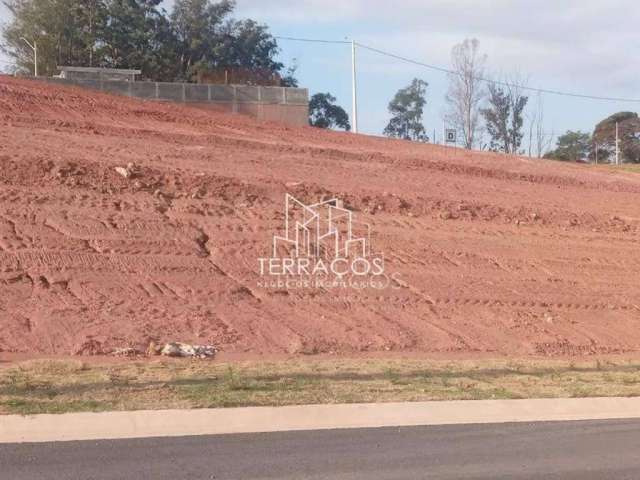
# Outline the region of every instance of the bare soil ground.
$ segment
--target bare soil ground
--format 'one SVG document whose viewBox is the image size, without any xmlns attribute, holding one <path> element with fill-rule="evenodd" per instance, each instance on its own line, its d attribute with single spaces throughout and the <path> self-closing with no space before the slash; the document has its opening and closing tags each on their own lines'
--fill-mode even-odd
<svg viewBox="0 0 640 480">
<path fill-rule="evenodd" d="M 152 103 L 0 76 L 0 352 L 33 355 L 103 354 L 120 347 L 146 348 L 149 342 L 180 341 L 215 344 L 227 353 L 272 354 L 402 352 L 439 355 L 578 356 L 601 354 L 635 354 L 640 351 L 640 175 L 630 172 L 489 154 L 304 128 L 297 129 L 175 105 Z M 258 258 L 269 255 L 272 236 L 282 230 L 284 197 L 287 192 L 308 203 L 336 196 L 372 227 L 375 251 L 384 252 L 386 272 L 398 274 L 402 282 L 383 290 L 277 290 L 258 287 Z M 139 171 L 126 179 L 114 169 L 133 162 Z"/>
</svg>

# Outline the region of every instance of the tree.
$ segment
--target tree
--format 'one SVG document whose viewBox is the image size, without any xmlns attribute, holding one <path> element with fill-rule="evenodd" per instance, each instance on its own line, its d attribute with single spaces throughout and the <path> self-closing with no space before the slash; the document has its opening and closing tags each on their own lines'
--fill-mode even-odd
<svg viewBox="0 0 640 480">
<path fill-rule="evenodd" d="M 509 83 L 504 88 L 496 83 L 489 83 L 488 88 L 489 93 L 488 100 L 488 106 L 480 111 L 485 119 L 486 128 L 491 138 L 490 148 L 495 151 L 499 151 L 509 154 L 517 154 L 522 143 L 523 135 L 523 112 L 529 98 L 521 93 L 522 83 L 515 82 Z"/>
<path fill-rule="evenodd" d="M 281 72 L 285 65 L 275 59 L 279 51 L 276 39 L 270 34 L 267 26 L 258 23 L 253 20 L 247 19 L 242 21 L 230 20 L 224 25 L 214 48 L 210 63 L 214 66 L 237 66 L 256 70 L 261 69 L 273 72 Z"/>
<path fill-rule="evenodd" d="M 557 141 L 556 149 L 549 152 L 544 157 L 564 161 L 581 161 L 588 158 L 591 150 L 591 136 L 587 133 L 579 131 L 573 131 L 569 130 L 565 134 L 560 136 Z"/>
<path fill-rule="evenodd" d="M 509 153 L 510 149 L 509 120 L 511 113 L 511 106 L 507 95 L 503 89 L 498 87 L 494 84 L 488 84 L 489 95 L 488 99 L 489 107 L 482 109 L 481 112 L 485 120 L 487 131 L 491 139 L 490 148 L 491 150 Z"/>
<path fill-rule="evenodd" d="M 479 119 L 480 104 L 486 95 L 482 82 L 486 59 L 486 55 L 480 55 L 479 40 L 475 39 L 466 39 L 460 44 L 455 45 L 452 50 L 451 56 L 453 73 L 449 74 L 449 85 L 445 100 L 448 106 L 448 110 L 445 117 L 449 123 L 462 132 L 464 148 L 471 149 L 477 143 L 480 124 Z"/>
<path fill-rule="evenodd" d="M 317 93 L 311 97 L 309 104 L 309 125 L 320 128 L 340 128 L 349 131 L 350 129 L 349 117 L 345 110 L 340 106 L 335 104 L 336 98 L 329 93 Z"/>
<path fill-rule="evenodd" d="M 616 122 L 618 125 L 618 131 L 620 155 L 621 162 L 625 162 L 640 163 L 640 119 L 637 113 L 633 112 L 619 112 L 608 117 L 597 124 L 594 130 L 593 137 L 593 143 L 598 147 L 598 161 L 613 161 L 615 157 Z M 591 156 L 595 157 L 594 151 Z"/>
<path fill-rule="evenodd" d="M 422 120 L 424 108 L 426 104 L 426 90 L 428 83 L 422 80 L 415 78 L 409 86 L 399 90 L 389 104 L 388 109 L 392 117 L 384 130 L 385 135 L 391 137 L 424 142 L 428 140 Z"/>
<path fill-rule="evenodd" d="M 528 153 L 529 157 L 533 157 L 542 158 L 547 152 L 551 146 L 553 139 L 553 130 L 549 133 L 545 132 L 544 117 L 544 104 L 542 95 L 538 92 L 537 96 L 536 109 L 528 116 L 529 124 L 529 146 Z"/>
<path fill-rule="evenodd" d="M 285 87 L 298 87 L 299 85 L 298 79 L 296 78 L 296 74 L 298 67 L 298 63 L 296 58 L 294 58 L 291 65 L 284 71 L 282 76 L 281 85 Z"/>
<path fill-rule="evenodd" d="M 2 30 L 3 41 L 0 48 L 14 59 L 19 73 L 33 72 L 33 52 L 21 37 L 37 42 L 39 73 L 48 76 L 56 74 L 58 66 L 99 66 L 117 68 L 141 68 L 144 77 L 159 81 L 192 81 L 199 68 L 207 69 L 224 66 L 266 71 L 267 74 L 284 73 L 286 85 L 295 85 L 294 68 L 283 72 L 284 65 L 277 60 L 278 44 L 266 26 L 249 19 L 237 20 L 231 18 L 235 5 L 234 0 L 176 0 L 170 16 L 161 8 L 162 0 L 1 0 L 12 14 L 12 18 Z"/>
<path fill-rule="evenodd" d="M 176 0 L 171 16 L 171 23 L 177 37 L 177 50 L 180 67 L 180 76 L 186 80 L 191 80 L 199 69 L 207 70 L 219 67 L 240 67 L 277 73 L 282 72 L 284 65 L 276 59 L 279 49 L 276 39 L 269 33 L 268 27 L 249 19 L 240 21 L 230 18 L 236 3 L 231 0 L 212 2 L 208 0 Z M 289 82 L 296 79 L 288 78 Z"/>
<path fill-rule="evenodd" d="M 91 67 L 94 66 L 96 47 L 100 34 L 104 27 L 107 15 L 106 9 L 103 0 L 83 0 L 78 6 L 80 17 L 81 19 L 79 23 L 80 37 L 85 50 L 85 56 L 84 63 Z"/>
<path fill-rule="evenodd" d="M 101 33 L 98 50 L 101 58 L 101 66 L 113 68 L 138 68 L 142 70 L 143 76 L 154 80 L 167 81 L 173 80 L 176 75 L 176 48 L 175 39 L 169 22 L 163 12 L 157 8 L 163 0 L 107 0 L 106 7 L 106 13 L 107 19 Z"/>
<path fill-rule="evenodd" d="M 33 73 L 34 61 L 33 52 L 23 39 L 38 43 L 38 69 L 40 75 L 50 76 L 56 74 L 58 65 L 92 65 L 94 61 L 94 48 L 98 34 L 105 17 L 105 4 L 100 0 L 85 0 L 81 2 L 73 0 L 2 0 L 4 4 L 12 15 L 12 19 L 2 29 L 3 40 L 2 51 L 15 61 L 18 73 Z"/>
<path fill-rule="evenodd" d="M 233 11 L 234 3 L 228 0 L 212 3 L 208 0 L 176 0 L 169 19 L 176 36 L 178 61 L 180 66 L 180 75 L 184 80 L 192 78 L 199 66 L 207 66 L 207 56 L 211 54 L 219 36 L 219 32 L 226 17 Z"/>
<path fill-rule="evenodd" d="M 31 72 L 33 68 L 33 53 L 21 37 L 37 42 L 39 71 L 42 75 L 49 76 L 56 74 L 58 66 L 66 65 L 77 66 L 98 66 L 118 68 L 141 68 L 145 76 L 161 80 L 172 80 L 175 67 L 175 52 L 170 25 L 163 11 L 159 9 L 160 0 L 3 0 L 14 18 L 2 31 L 5 42 L 4 51 L 16 60 L 19 72 Z"/>
</svg>

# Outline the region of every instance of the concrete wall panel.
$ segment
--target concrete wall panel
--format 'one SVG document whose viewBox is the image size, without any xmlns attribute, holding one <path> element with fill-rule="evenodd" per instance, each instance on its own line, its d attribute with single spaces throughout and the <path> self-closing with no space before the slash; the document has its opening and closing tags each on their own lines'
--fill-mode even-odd
<svg viewBox="0 0 640 480">
<path fill-rule="evenodd" d="M 100 80 L 100 74 L 96 72 L 77 72 L 67 72 L 67 79 L 72 80 Z M 120 80 L 122 79 L 117 79 Z"/>
<path fill-rule="evenodd" d="M 105 92 L 164 102 L 187 102 L 197 107 L 227 113 L 239 113 L 248 115 L 261 120 L 276 121 L 291 125 L 299 126 L 308 125 L 308 89 L 295 88 L 219 85 L 208 85 L 156 82 L 101 81 L 89 79 L 76 80 L 56 78 L 45 78 L 45 82 L 67 85 L 77 85 L 85 88 L 100 89 Z"/>
<path fill-rule="evenodd" d="M 188 102 L 204 102 L 208 101 L 208 92 L 209 90 L 208 85 L 185 84 L 185 100 Z"/>
<path fill-rule="evenodd" d="M 281 87 L 261 87 L 261 102 L 270 104 L 274 104 L 285 103 L 285 95 L 284 93 L 285 89 Z"/>
<path fill-rule="evenodd" d="M 90 79 L 86 79 L 84 80 L 75 80 L 74 83 L 79 86 L 96 90 L 101 90 L 102 86 L 100 80 Z"/>
<path fill-rule="evenodd" d="M 209 85 L 211 92 L 211 101 L 233 102 L 235 97 L 235 87 L 230 85 Z"/>
<path fill-rule="evenodd" d="M 238 103 L 249 103 L 256 102 L 260 101 L 260 87 L 241 85 L 237 85 L 236 88 L 236 99 Z"/>
<path fill-rule="evenodd" d="M 308 90 L 303 88 L 286 88 L 286 103 L 294 105 L 301 105 L 308 104 Z"/>
<path fill-rule="evenodd" d="M 147 99 L 156 99 L 156 82 L 133 82 L 131 86 L 131 93 L 133 97 Z"/>
<path fill-rule="evenodd" d="M 158 99 L 164 100 L 168 100 L 178 102 L 182 102 L 184 98 L 184 84 L 180 83 L 170 83 L 158 82 Z"/>
<path fill-rule="evenodd" d="M 106 81 L 102 83 L 102 88 L 104 92 L 112 93 L 129 96 L 131 95 L 131 86 L 132 82 L 122 81 Z"/>
<path fill-rule="evenodd" d="M 260 105 L 256 103 L 238 103 L 236 107 L 236 112 L 242 114 L 251 116 L 257 118 L 261 119 L 261 112 Z"/>
</svg>

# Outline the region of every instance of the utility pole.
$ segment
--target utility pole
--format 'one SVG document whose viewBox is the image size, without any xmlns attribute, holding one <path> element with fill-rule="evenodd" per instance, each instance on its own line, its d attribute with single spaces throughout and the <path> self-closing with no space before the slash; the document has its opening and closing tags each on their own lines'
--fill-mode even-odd
<svg viewBox="0 0 640 480">
<path fill-rule="evenodd" d="M 33 50 L 34 56 L 34 76 L 38 78 L 38 70 L 37 51 L 37 44 L 35 40 L 34 39 L 33 46 L 26 38 L 22 37 L 20 38 Z"/>
<path fill-rule="evenodd" d="M 616 131 L 615 150 L 615 159 L 616 165 L 619 165 L 619 125 L 617 121 L 616 123 Z"/>
<path fill-rule="evenodd" d="M 357 100 L 357 93 L 356 70 L 356 43 L 353 39 L 351 43 L 352 45 L 352 118 L 352 131 L 357 134 L 358 132 L 358 123 Z"/>
</svg>

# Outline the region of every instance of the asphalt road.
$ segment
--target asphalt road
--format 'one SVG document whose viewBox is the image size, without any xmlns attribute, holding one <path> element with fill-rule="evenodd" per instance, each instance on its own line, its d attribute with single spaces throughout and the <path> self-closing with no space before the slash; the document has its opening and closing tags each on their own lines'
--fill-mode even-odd
<svg viewBox="0 0 640 480">
<path fill-rule="evenodd" d="M 9 480 L 70 479 L 95 480 L 104 479 L 161 480 L 214 479 L 218 480 L 281 479 L 493 479 L 640 479 L 640 420 L 553 422 L 336 430 L 143 439 L 0 445 L 0 478 Z"/>
</svg>

